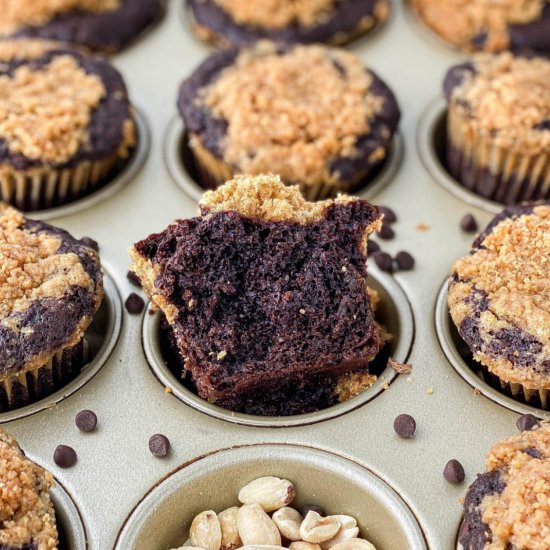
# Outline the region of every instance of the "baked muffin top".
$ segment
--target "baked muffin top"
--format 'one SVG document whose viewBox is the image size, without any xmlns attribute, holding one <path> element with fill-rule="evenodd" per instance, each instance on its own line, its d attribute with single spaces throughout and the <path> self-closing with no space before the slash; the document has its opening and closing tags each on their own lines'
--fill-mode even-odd
<svg viewBox="0 0 550 550">
<path fill-rule="evenodd" d="M 62 230 L 37 221 L 28 220 L 18 211 L 0 202 L 0 348 L 3 352 L 0 358 L 0 376 L 24 371 L 42 366 L 57 352 L 78 343 L 100 305 L 103 295 L 102 277 L 97 253 Z"/>
<path fill-rule="evenodd" d="M 58 535 L 56 525 L 55 512 L 48 492 L 54 481 L 52 475 L 25 457 L 17 443 L 7 432 L 0 430 L 0 485 L 2 489 L 0 493 L 0 547 L 5 548 L 36 548 L 42 550 L 56 550 L 58 546 Z"/>
<path fill-rule="evenodd" d="M 517 382 L 531 389 L 550 388 L 550 278 L 550 204 L 524 205 L 509 208 L 499 215 L 475 241 L 471 253 L 453 265 L 448 300 L 451 315 L 462 337 L 469 345 L 476 359 L 501 378 L 509 382 Z"/>
<path fill-rule="evenodd" d="M 55 42 L 32 40 L 0 41 L 0 160 L 0 169 L 7 167 L 21 169 L 39 165 L 65 167 L 84 159 L 91 160 L 100 159 L 113 153 L 120 147 L 131 148 L 135 141 L 135 131 L 125 86 L 119 73 L 104 59 L 91 56 L 81 51 Z"/>
<path fill-rule="evenodd" d="M 463 122 L 467 127 L 463 133 L 484 137 L 495 145 L 526 155 L 536 155 L 550 150 L 550 62 L 542 58 L 532 58 L 516 57 L 507 52 L 496 56 L 484 55 L 476 56 L 472 62 L 458 65 L 450 69 L 445 79 L 444 89 L 450 105 L 454 111 L 460 114 Z"/>
</svg>

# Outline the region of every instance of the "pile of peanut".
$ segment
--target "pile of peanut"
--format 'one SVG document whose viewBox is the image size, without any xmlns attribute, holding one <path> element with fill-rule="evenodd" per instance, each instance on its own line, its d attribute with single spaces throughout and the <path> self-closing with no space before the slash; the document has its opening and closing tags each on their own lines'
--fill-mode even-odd
<svg viewBox="0 0 550 550">
<path fill-rule="evenodd" d="M 292 483 L 285 479 L 270 476 L 256 479 L 242 488 L 237 496 L 242 505 L 229 508 L 217 514 L 213 510 L 204 511 L 195 517 L 190 527 L 189 538 L 184 545 L 176 550 L 283 550 L 287 548 L 293 550 L 377 550 L 369 541 L 359 538 L 359 530 L 356 519 L 347 515 L 336 515 L 324 516 L 310 509 L 305 517 L 289 505 L 295 498 L 295 489 Z"/>
</svg>

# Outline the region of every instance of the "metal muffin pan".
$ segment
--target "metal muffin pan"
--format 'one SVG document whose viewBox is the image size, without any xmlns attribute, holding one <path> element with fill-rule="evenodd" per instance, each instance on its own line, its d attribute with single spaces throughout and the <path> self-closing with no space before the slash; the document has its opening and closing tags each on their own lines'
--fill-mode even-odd
<svg viewBox="0 0 550 550">
<path fill-rule="evenodd" d="M 173 394 L 167 393 L 148 363 L 142 341 L 144 325 L 152 329 L 155 316 L 131 316 L 125 310 L 119 340 L 108 360 L 86 384 L 64 399 L 39 412 L 22 418 L 12 417 L 1 426 L 14 434 L 27 454 L 52 471 L 71 496 L 85 523 L 88 550 L 134 550 L 166 550 L 173 540 L 169 518 L 178 514 L 179 535 L 190 519 L 178 505 L 182 494 L 201 492 L 200 506 L 215 506 L 220 496 L 217 473 L 227 466 L 222 449 L 245 446 L 271 444 L 291 446 L 288 470 L 276 456 L 265 458 L 265 473 L 287 472 L 297 484 L 308 483 L 309 474 L 315 470 L 316 494 L 324 496 L 323 479 L 338 488 L 327 493 L 326 507 L 340 510 L 339 502 L 360 507 L 359 494 L 369 495 L 370 472 L 385 481 L 393 490 L 374 492 L 377 507 L 394 510 L 409 525 L 405 509 L 393 506 L 396 494 L 416 520 L 430 550 L 453 550 L 462 510 L 459 501 L 477 472 L 482 472 L 484 455 L 495 442 L 514 433 L 520 405 L 512 410 L 495 402 L 479 378 L 465 380 L 441 347 L 435 324 L 444 312 L 444 303 L 436 308 L 438 295 L 454 261 L 468 252 L 474 235 L 461 232 L 458 222 L 466 212 L 475 214 L 481 229 L 493 216 L 484 206 L 447 192 L 423 164 L 417 149 L 429 146 L 426 135 L 419 131 L 421 114 L 439 93 L 447 67 L 464 59 L 462 55 L 436 42 L 422 39 L 404 3 L 394 0 L 392 18 L 376 32 L 348 46 L 393 88 L 404 114 L 399 128 L 405 144 L 402 163 L 390 182 L 371 198 L 374 203 L 391 206 L 398 215 L 395 240 L 378 242 L 391 254 L 407 249 L 416 259 L 415 270 L 392 275 L 413 311 L 414 324 L 400 329 L 398 344 L 405 333 L 414 330 L 414 341 L 407 360 L 413 367 L 412 375 L 397 375 L 388 389 L 364 405 L 312 424 L 273 428 L 227 422 L 183 403 Z M 127 80 L 131 97 L 151 123 L 151 142 L 148 161 L 139 173 L 110 198 L 80 211 L 58 209 L 52 222 L 78 237 L 91 236 L 99 242 L 102 260 L 124 300 L 130 292 L 141 292 L 125 278 L 130 263 L 126 249 L 152 232 L 162 231 L 173 220 L 197 215 L 197 203 L 173 183 L 165 158 L 170 152 L 164 142 L 176 114 L 176 101 L 179 85 L 213 49 L 198 42 L 180 16 L 182 0 L 171 0 L 166 19 L 152 32 L 112 60 Z M 393 419 L 402 412 L 415 416 L 418 431 L 412 440 L 398 439 L 393 430 Z M 441 475 L 447 460 L 460 459 L 467 473 L 466 481 L 460 487 L 449 484 Z M 79 454 L 76 466 L 62 471 L 52 460 L 57 444 L 71 445 Z M 87 435 L 78 431 L 73 420 L 81 409 L 93 409 L 99 417 L 98 430 Z M 148 438 L 155 433 L 166 434 L 173 446 L 165 459 L 155 458 L 148 450 Z M 158 547 L 141 544 L 138 511 L 149 507 L 149 514 L 140 517 L 158 529 Z M 400 314 L 400 321 L 408 323 L 387 275 L 378 273 L 371 259 L 370 274 L 387 289 Z M 407 549 L 390 513 L 381 528 L 387 533 L 396 532 L 390 548 Z M 241 475 L 252 478 L 260 471 L 259 463 L 244 457 Z M 160 494 L 159 516 L 141 498 Z M 349 483 L 354 492 L 347 502 L 343 488 Z M 327 465 L 327 461 L 338 463 L 336 474 Z M 191 186 L 191 178 L 182 170 L 181 177 Z M 224 475 L 223 486 L 230 486 L 231 480 Z M 325 451 L 308 453 L 307 446 Z M 387 539 L 376 539 L 384 550 Z M 76 516 L 68 522 L 78 528 Z"/>
</svg>

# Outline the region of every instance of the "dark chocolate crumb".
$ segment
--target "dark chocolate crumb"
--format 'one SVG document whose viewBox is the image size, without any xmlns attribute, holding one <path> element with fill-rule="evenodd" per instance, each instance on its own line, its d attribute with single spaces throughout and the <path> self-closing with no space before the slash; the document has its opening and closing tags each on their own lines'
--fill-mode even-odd
<svg viewBox="0 0 550 550">
<path fill-rule="evenodd" d="M 325 517 L 326 513 L 323 507 L 311 504 L 306 504 L 300 508 L 299 511 L 301 515 L 305 518 L 307 516 L 308 512 L 312 511 L 318 513 L 320 516 Z"/>
<path fill-rule="evenodd" d="M 411 438 L 415 435 L 416 425 L 415 419 L 411 416 L 407 414 L 401 414 L 395 418 L 394 423 L 394 429 L 397 435 L 402 438 Z"/>
<path fill-rule="evenodd" d="M 89 237 L 83 237 L 80 241 L 83 245 L 88 247 L 91 248 L 97 252 L 99 251 L 99 246 L 98 242 L 93 239 Z"/>
<path fill-rule="evenodd" d="M 400 270 L 411 270 L 415 264 L 415 260 L 413 256 L 409 253 L 405 251 L 401 251 L 396 254 L 395 260 Z"/>
<path fill-rule="evenodd" d="M 449 482 L 455 484 L 459 484 L 463 482 L 465 478 L 465 472 L 463 467 L 459 461 L 455 459 L 451 459 L 446 465 L 444 469 L 443 474 L 444 478 Z"/>
<path fill-rule="evenodd" d="M 524 431 L 528 431 L 540 426 L 540 420 L 531 414 L 525 414 L 520 416 L 517 420 L 516 425 L 519 431 L 523 432 Z"/>
<path fill-rule="evenodd" d="M 395 233 L 394 231 L 389 224 L 385 223 L 384 222 L 379 232 L 377 233 L 378 237 L 384 240 L 390 240 L 394 238 L 395 237 Z"/>
<path fill-rule="evenodd" d="M 77 456 L 76 451 L 72 448 L 68 446 L 64 445 L 58 445 L 54 452 L 54 461 L 59 467 L 63 468 L 67 468 L 71 467 L 75 465 L 77 461 Z"/>
<path fill-rule="evenodd" d="M 468 232 L 474 232 L 478 230 L 478 225 L 476 220 L 472 214 L 467 214 L 461 219 L 460 224 L 460 226 L 463 231 Z"/>
<path fill-rule="evenodd" d="M 130 283 L 136 286 L 141 288 L 142 286 L 140 278 L 132 271 L 130 269 L 127 273 L 127 278 Z"/>
<path fill-rule="evenodd" d="M 89 410 L 82 410 L 77 414 L 75 419 L 75 423 L 78 429 L 84 432 L 91 432 L 95 430 L 97 426 L 97 416 L 93 411 Z"/>
<path fill-rule="evenodd" d="M 471 40 L 471 44 L 476 47 L 481 48 L 486 43 L 488 36 L 488 34 L 485 30 L 474 35 L 472 39 Z"/>
<path fill-rule="evenodd" d="M 380 270 L 391 273 L 392 271 L 392 263 L 393 265 L 392 257 L 387 252 L 379 251 L 375 253 L 374 252 L 373 257 L 375 262 Z"/>
<path fill-rule="evenodd" d="M 397 221 L 397 217 L 395 213 L 391 208 L 383 206 L 378 206 L 380 213 L 384 215 L 383 222 L 386 223 L 394 223 Z"/>
<path fill-rule="evenodd" d="M 138 295 L 132 292 L 128 297 L 125 303 L 125 307 L 130 314 L 140 314 L 143 310 L 145 306 L 144 300 Z"/>
<path fill-rule="evenodd" d="M 380 247 L 378 243 L 369 239 L 367 242 L 367 254 L 370 255 L 380 251 Z"/>
<path fill-rule="evenodd" d="M 165 457 L 168 453 L 170 449 L 170 442 L 168 438 L 162 434 L 156 434 L 151 436 L 148 444 L 150 452 L 155 456 L 160 458 Z"/>
</svg>

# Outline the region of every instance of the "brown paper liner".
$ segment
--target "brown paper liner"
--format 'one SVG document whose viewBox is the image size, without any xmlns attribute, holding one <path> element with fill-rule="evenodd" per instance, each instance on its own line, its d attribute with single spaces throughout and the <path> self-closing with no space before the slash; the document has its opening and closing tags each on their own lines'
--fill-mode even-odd
<svg viewBox="0 0 550 550">
<path fill-rule="evenodd" d="M 544 200 L 550 198 L 550 153 L 544 153 L 528 156 L 494 145 L 493 140 L 483 136 L 466 133 L 467 123 L 462 112 L 451 106 L 448 111 L 447 124 L 447 167 L 452 176 L 462 185 L 480 196 L 505 204 L 513 204 L 530 200 Z"/>
<path fill-rule="evenodd" d="M 0 380 L 0 412 L 11 411 L 35 402 L 50 395 L 67 384 L 78 376 L 82 368 L 89 359 L 89 349 L 87 341 L 83 338 L 76 346 L 62 350 L 55 355 L 45 364 L 35 369 L 18 374 L 9 375 Z"/>
</svg>

